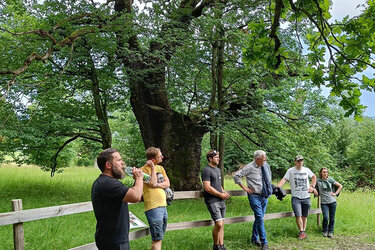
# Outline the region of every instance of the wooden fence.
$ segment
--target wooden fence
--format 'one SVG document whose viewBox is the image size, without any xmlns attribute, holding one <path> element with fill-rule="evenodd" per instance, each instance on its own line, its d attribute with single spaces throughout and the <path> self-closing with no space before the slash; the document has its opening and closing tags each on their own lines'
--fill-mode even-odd
<svg viewBox="0 0 375 250">
<path fill-rule="evenodd" d="M 24 250 L 24 236 L 23 223 L 31 221 L 49 218 L 74 214 L 85 212 L 89 212 L 93 210 L 91 202 L 86 202 L 64 205 L 34 209 L 22 210 L 22 200 L 19 199 L 11 200 L 13 212 L 3 213 L 0 214 L 0 226 L 9 225 L 13 225 L 14 250 Z M 170 223 L 167 226 L 167 231 L 179 230 L 193 228 L 211 226 L 215 225 L 211 219 L 210 220 L 190 221 L 186 222 Z M 190 199 L 203 197 L 203 191 L 181 191 L 179 192 L 175 192 L 174 199 Z M 254 215 L 245 216 L 226 218 L 225 224 L 230 224 L 246 222 L 251 222 L 255 220 Z M 264 220 L 267 220 L 294 216 L 293 211 L 286 212 L 272 213 L 264 215 Z M 142 229 L 130 232 L 129 239 L 132 240 L 149 235 L 149 229 L 147 228 Z M 95 242 L 84 245 L 71 249 L 74 250 L 97 250 Z M 319 198 L 318 196 L 317 209 L 311 209 L 308 214 L 317 214 L 317 224 L 320 225 L 320 217 L 321 211 Z M 232 196 L 247 196 L 246 192 L 242 190 L 233 190 L 227 192 Z M 290 194 L 290 190 L 286 190 L 287 194 Z"/>
</svg>

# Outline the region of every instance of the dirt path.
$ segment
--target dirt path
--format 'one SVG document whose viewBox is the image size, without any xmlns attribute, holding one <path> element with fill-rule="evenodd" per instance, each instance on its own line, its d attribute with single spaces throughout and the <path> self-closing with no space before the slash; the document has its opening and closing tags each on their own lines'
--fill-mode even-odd
<svg viewBox="0 0 375 250">
<path fill-rule="evenodd" d="M 374 235 L 368 235 L 364 234 L 357 236 L 347 236 L 337 235 L 333 238 L 316 237 L 312 237 L 308 239 L 301 241 L 296 240 L 292 242 L 290 241 L 285 244 L 273 245 L 269 249 L 278 249 L 282 250 L 291 249 L 331 249 L 358 250 L 356 249 L 365 250 L 375 250 Z"/>
</svg>

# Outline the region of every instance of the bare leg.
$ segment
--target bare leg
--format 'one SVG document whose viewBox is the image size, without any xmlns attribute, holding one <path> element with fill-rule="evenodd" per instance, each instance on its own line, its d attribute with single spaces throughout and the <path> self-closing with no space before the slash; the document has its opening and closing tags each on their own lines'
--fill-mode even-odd
<svg viewBox="0 0 375 250">
<path fill-rule="evenodd" d="M 213 237 L 213 241 L 214 245 L 223 245 L 224 239 L 224 222 L 222 219 L 221 221 L 216 221 L 212 232 Z"/>
<path fill-rule="evenodd" d="M 300 231 L 304 231 L 303 222 L 302 218 L 304 217 L 297 216 L 296 219 L 297 226 L 299 230 Z"/>
<path fill-rule="evenodd" d="M 302 226 L 303 230 L 301 231 L 306 231 L 307 219 L 307 217 L 302 216 Z"/>
<path fill-rule="evenodd" d="M 151 250 L 161 250 L 162 242 L 162 240 L 158 240 L 160 241 L 152 241 Z"/>
</svg>

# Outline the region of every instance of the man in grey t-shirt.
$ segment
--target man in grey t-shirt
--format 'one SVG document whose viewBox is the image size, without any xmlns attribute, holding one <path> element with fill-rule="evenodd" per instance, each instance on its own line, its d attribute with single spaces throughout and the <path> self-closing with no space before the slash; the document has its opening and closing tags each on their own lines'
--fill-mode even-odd
<svg viewBox="0 0 375 250">
<path fill-rule="evenodd" d="M 208 161 L 209 161 L 208 165 L 202 171 L 201 176 L 203 184 L 204 190 L 204 194 L 205 202 L 213 220 L 215 223 L 212 233 L 213 237 L 213 250 L 225 250 L 224 241 L 224 224 L 226 207 L 225 204 L 225 200 L 229 198 L 229 194 L 224 190 L 221 184 L 221 171 L 217 167 L 220 161 L 219 154 L 214 150 L 210 150 L 206 155 Z"/>
<path fill-rule="evenodd" d="M 292 205 L 293 209 L 296 219 L 296 223 L 299 229 L 298 239 L 303 239 L 307 237 L 306 233 L 305 233 L 307 221 L 308 212 L 311 204 L 310 199 L 310 195 L 313 191 L 317 196 L 317 192 L 315 188 L 316 180 L 316 176 L 310 169 L 303 166 L 303 158 L 301 155 L 297 155 L 294 162 L 296 167 L 289 168 L 284 176 L 277 186 L 282 187 L 287 181 L 290 183 L 292 199 Z M 311 178 L 311 185 L 309 185 L 309 178 Z"/>
</svg>

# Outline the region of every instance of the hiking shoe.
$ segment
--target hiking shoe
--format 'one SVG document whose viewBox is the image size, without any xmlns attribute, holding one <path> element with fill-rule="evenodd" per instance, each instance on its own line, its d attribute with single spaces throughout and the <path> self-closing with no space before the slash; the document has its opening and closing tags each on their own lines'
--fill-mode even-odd
<svg viewBox="0 0 375 250">
<path fill-rule="evenodd" d="M 226 248 L 224 244 L 223 245 L 219 245 L 219 248 L 218 249 L 222 250 L 226 250 Z"/>
<path fill-rule="evenodd" d="M 329 232 L 328 235 L 329 238 L 333 238 L 334 236 L 332 232 Z"/>
<path fill-rule="evenodd" d="M 303 235 L 304 233 L 304 238 L 307 239 L 309 238 L 307 234 L 306 234 L 304 230 Z"/>
<path fill-rule="evenodd" d="M 261 247 L 262 245 L 260 241 L 256 240 L 253 240 L 252 238 L 251 242 L 254 246 L 258 246 Z"/>
<path fill-rule="evenodd" d="M 305 232 L 301 231 L 300 232 L 297 238 L 301 240 L 306 239 L 304 238 L 308 238 Z"/>
<path fill-rule="evenodd" d="M 324 232 L 322 233 L 323 237 L 328 237 L 328 232 Z"/>
<path fill-rule="evenodd" d="M 268 250 L 269 248 L 267 244 L 262 244 L 261 249 L 264 250 Z"/>
</svg>

